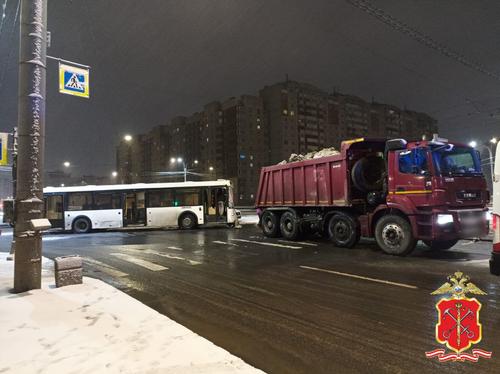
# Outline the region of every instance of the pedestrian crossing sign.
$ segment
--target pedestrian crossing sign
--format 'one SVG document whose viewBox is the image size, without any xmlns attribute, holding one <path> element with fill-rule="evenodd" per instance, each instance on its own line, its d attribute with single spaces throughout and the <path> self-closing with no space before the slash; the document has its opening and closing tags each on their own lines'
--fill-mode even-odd
<svg viewBox="0 0 500 374">
<path fill-rule="evenodd" d="M 9 134 L 7 133 L 0 133 L 0 166 L 4 166 L 8 165 L 8 138 Z"/>
<path fill-rule="evenodd" d="M 59 66 L 59 91 L 60 93 L 89 98 L 89 70 L 60 63 Z"/>
</svg>

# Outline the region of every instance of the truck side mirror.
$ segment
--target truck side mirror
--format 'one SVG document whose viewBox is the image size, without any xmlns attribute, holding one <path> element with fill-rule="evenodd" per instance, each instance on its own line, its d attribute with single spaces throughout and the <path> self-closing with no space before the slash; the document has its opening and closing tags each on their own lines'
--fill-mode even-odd
<svg viewBox="0 0 500 374">
<path fill-rule="evenodd" d="M 391 139 L 386 142 L 386 151 L 390 151 L 401 150 L 406 149 L 407 144 L 406 140 L 402 139 Z"/>
</svg>

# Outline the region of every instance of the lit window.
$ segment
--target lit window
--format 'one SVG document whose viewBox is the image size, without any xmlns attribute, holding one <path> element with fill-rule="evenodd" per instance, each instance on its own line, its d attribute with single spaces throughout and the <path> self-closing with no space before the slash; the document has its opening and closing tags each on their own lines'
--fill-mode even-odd
<svg viewBox="0 0 500 374">
<path fill-rule="evenodd" d="M 257 130 L 260 130 L 261 129 L 260 125 L 257 125 Z"/>
<path fill-rule="evenodd" d="M 207 142 L 209 142 L 209 138 L 207 136 L 206 141 Z"/>
<path fill-rule="evenodd" d="M 290 115 L 293 116 L 294 116 L 294 111 L 290 111 Z"/>
<path fill-rule="evenodd" d="M 250 167 L 253 167 L 253 163 L 250 163 Z"/>
<path fill-rule="evenodd" d="M 288 113 L 288 112 L 285 108 L 283 111 L 284 116 L 285 115 L 289 114 Z"/>
</svg>

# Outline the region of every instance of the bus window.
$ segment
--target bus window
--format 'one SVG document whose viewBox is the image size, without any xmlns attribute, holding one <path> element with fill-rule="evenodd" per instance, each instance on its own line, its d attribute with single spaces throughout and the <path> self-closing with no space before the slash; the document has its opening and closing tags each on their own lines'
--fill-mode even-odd
<svg viewBox="0 0 500 374">
<path fill-rule="evenodd" d="M 188 188 L 184 189 L 177 189 L 175 192 L 175 197 L 174 206 L 194 206 L 201 205 L 200 198 L 200 190 L 195 188 Z"/>
<path fill-rule="evenodd" d="M 103 209 L 121 209 L 121 199 L 120 194 L 116 193 L 94 192 L 94 209 L 98 210 Z"/>
<path fill-rule="evenodd" d="M 92 208 L 92 192 L 84 192 L 80 193 L 68 193 L 68 204 L 67 211 L 89 210 L 93 209 Z"/>
<path fill-rule="evenodd" d="M 172 207 L 173 205 L 173 191 L 171 190 L 153 190 L 148 193 L 148 203 L 147 205 L 149 208 L 154 207 Z"/>
<path fill-rule="evenodd" d="M 46 198 L 46 218 L 50 220 L 56 220 L 63 219 L 63 196 L 61 195 L 51 195 Z"/>
</svg>

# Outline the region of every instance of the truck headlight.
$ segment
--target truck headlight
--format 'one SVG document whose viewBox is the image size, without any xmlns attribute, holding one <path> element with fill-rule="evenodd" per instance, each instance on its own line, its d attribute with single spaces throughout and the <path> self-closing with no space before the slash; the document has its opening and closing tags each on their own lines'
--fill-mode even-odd
<svg viewBox="0 0 500 374">
<path fill-rule="evenodd" d="M 439 214 L 437 215 L 437 219 L 436 221 L 438 225 L 444 225 L 449 224 L 454 222 L 453 215 L 449 214 Z"/>
</svg>

